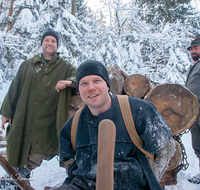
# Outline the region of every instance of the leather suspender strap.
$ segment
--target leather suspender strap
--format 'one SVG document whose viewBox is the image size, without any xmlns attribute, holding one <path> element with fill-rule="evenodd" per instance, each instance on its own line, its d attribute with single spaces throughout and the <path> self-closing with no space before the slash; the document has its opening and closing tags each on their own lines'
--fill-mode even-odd
<svg viewBox="0 0 200 190">
<path fill-rule="evenodd" d="M 126 128 L 130 137 L 132 141 L 140 151 L 141 151 L 153 160 L 154 160 L 154 155 L 143 149 L 142 146 L 143 143 L 138 134 L 135 127 L 134 121 L 133 119 L 131 110 L 128 98 L 128 96 L 124 95 L 117 95 L 121 111 Z"/>
<path fill-rule="evenodd" d="M 76 153 L 76 149 L 75 145 L 76 141 L 76 136 L 78 124 L 81 111 L 82 111 L 83 107 L 79 109 L 78 109 L 74 115 L 74 116 L 71 127 L 71 138 L 72 148 L 74 152 L 75 153 Z"/>
</svg>

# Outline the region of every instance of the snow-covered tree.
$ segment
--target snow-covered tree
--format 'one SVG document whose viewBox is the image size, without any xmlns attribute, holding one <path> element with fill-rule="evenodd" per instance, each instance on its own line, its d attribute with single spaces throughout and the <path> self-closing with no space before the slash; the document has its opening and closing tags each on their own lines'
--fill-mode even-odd
<svg viewBox="0 0 200 190">
<path fill-rule="evenodd" d="M 12 13 L 12 17 L 8 19 L 12 22 L 11 29 L 7 31 L 7 27 L 8 15 L 10 6 L 10 2 L 4 3 L 3 1 L 2 11 L 0 17 L 0 31 L 2 36 L 0 41 L 2 50 L 0 54 L 0 67 L 3 71 L 3 80 L 12 79 L 15 74 L 16 70 L 20 63 L 27 58 L 32 56 L 37 53 L 42 51 L 41 48 L 41 42 L 40 42 L 42 33 L 48 28 L 52 28 L 60 33 L 60 45 L 58 51 L 62 53 L 61 55 L 77 67 L 77 62 L 87 59 L 88 55 L 84 53 L 84 50 L 90 49 L 87 38 L 89 38 L 88 32 L 90 35 L 90 27 L 76 19 L 68 10 L 67 4 L 62 0 L 48 0 L 44 1 L 36 0 L 15 0 L 13 3 Z"/>
</svg>

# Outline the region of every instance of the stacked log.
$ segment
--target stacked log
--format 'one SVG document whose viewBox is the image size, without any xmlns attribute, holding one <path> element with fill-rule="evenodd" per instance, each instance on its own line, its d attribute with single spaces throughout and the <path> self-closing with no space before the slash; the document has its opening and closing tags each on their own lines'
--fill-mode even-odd
<svg viewBox="0 0 200 190">
<path fill-rule="evenodd" d="M 0 154 L 4 157 L 6 157 L 6 145 L 7 145 L 5 137 L 2 130 L 0 130 Z"/>
<path fill-rule="evenodd" d="M 198 114 L 198 100 L 196 96 L 187 89 L 181 85 L 177 84 L 169 84 L 165 83 L 167 84 L 162 84 L 158 85 L 149 92 L 144 99 L 152 102 L 161 114 L 163 117 L 168 126 L 171 130 L 173 134 L 174 135 L 178 135 L 182 133 L 185 129 L 189 129 L 195 121 Z"/>
<path fill-rule="evenodd" d="M 138 74 L 135 74 L 128 76 L 125 81 L 124 84 L 124 91 L 126 95 L 131 96 L 137 97 L 140 98 L 144 98 L 144 97 L 150 89 L 150 84 L 149 80 L 145 76 Z"/>
</svg>

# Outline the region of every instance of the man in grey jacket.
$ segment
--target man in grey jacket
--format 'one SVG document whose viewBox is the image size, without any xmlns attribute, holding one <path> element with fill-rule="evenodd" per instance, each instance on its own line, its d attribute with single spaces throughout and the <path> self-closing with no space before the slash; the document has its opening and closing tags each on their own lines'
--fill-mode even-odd
<svg viewBox="0 0 200 190">
<path fill-rule="evenodd" d="M 188 70 L 186 83 L 186 87 L 193 93 L 198 97 L 198 101 L 200 106 L 200 38 L 196 38 L 198 39 L 193 40 L 190 45 L 190 46 L 186 49 L 190 51 L 190 54 L 194 62 L 191 64 Z M 192 139 L 192 144 L 194 151 L 196 155 L 199 159 L 199 168 L 200 166 L 200 114 L 199 114 L 196 121 L 191 129 Z M 199 169 L 199 174 L 196 175 L 189 179 L 190 182 L 198 184 L 200 183 L 200 167 Z"/>
</svg>

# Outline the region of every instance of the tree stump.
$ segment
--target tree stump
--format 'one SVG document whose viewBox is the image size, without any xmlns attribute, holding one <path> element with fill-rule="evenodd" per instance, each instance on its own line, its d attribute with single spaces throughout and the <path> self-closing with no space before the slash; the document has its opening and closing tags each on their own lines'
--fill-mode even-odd
<svg viewBox="0 0 200 190">
<path fill-rule="evenodd" d="M 114 67 L 107 67 L 108 75 L 109 73 L 109 78 L 111 86 L 110 92 L 113 94 L 122 95 L 123 91 L 123 87 L 124 79 L 122 75 L 121 75 L 119 70 Z"/>
<path fill-rule="evenodd" d="M 150 83 L 148 79 L 144 76 L 139 74 L 134 74 L 129 76 L 125 79 L 124 84 L 124 92 L 129 96 L 137 97 L 140 98 L 144 98 L 144 97 L 150 89 Z"/>
<path fill-rule="evenodd" d="M 167 84 L 162 84 L 157 86 L 150 91 L 145 97 L 144 99 L 152 102 L 161 114 L 163 117 L 168 126 L 171 130 L 173 134 L 173 135 L 177 135 L 181 133 L 186 129 L 189 129 L 192 125 L 196 119 L 198 114 L 198 101 L 197 97 L 186 88 L 181 85 L 177 84 L 171 84 L 165 83 Z"/>
</svg>

